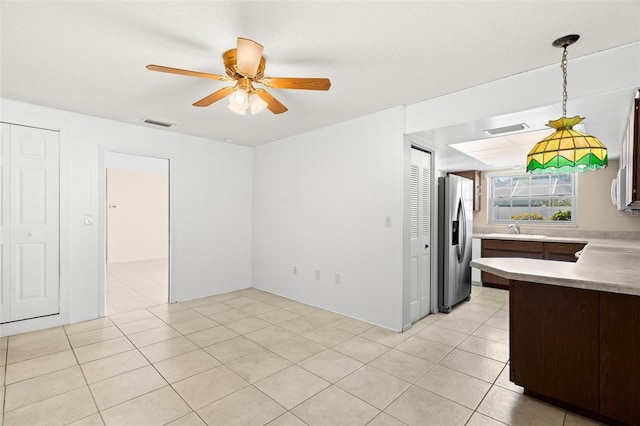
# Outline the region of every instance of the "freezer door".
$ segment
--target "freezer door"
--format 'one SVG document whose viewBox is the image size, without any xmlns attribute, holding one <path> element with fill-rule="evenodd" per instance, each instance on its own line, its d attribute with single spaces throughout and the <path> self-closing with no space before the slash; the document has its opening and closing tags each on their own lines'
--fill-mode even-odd
<svg viewBox="0 0 640 426">
<path fill-rule="evenodd" d="M 463 243 L 462 255 L 459 264 L 459 272 L 460 292 L 458 298 L 458 302 L 470 298 L 471 290 L 471 284 L 472 280 L 470 263 L 472 258 L 472 245 L 473 223 L 473 181 L 463 178 L 460 183 L 461 187 L 461 200 L 462 210 L 464 217 L 464 235 L 462 239 Z"/>
</svg>

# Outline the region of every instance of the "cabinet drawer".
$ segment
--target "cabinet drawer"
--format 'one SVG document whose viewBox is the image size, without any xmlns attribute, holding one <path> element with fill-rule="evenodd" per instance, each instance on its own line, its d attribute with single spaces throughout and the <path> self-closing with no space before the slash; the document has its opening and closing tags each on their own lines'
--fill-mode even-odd
<svg viewBox="0 0 640 426">
<path fill-rule="evenodd" d="M 543 259 L 543 252 L 518 251 L 509 251 L 499 250 L 487 249 L 482 251 L 482 257 L 519 257 L 524 258 Z"/>
<path fill-rule="evenodd" d="M 540 241 L 525 241 L 503 240 L 484 239 L 482 242 L 483 257 L 506 257 L 504 256 L 485 256 L 484 251 L 487 250 L 492 250 L 508 252 L 509 251 L 525 253 L 527 252 L 540 254 L 540 258 L 542 258 L 543 248 L 543 243 Z"/>
<path fill-rule="evenodd" d="M 578 260 L 575 256 L 575 252 L 582 250 L 586 244 L 574 243 L 566 243 L 548 242 L 544 242 L 544 259 L 574 262 Z"/>
</svg>

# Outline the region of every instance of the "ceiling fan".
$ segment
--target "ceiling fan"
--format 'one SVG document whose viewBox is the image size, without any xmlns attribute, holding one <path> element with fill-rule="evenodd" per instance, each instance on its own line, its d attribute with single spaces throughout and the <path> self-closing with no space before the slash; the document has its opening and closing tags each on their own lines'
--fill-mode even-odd
<svg viewBox="0 0 640 426">
<path fill-rule="evenodd" d="M 263 46 L 252 40 L 239 37 L 237 41 L 237 48 L 226 51 L 223 55 L 226 75 L 219 75 L 150 64 L 145 67 L 149 70 L 224 81 L 235 81 L 235 85 L 222 88 L 192 104 L 198 107 L 206 107 L 232 94 L 230 100 L 229 109 L 244 115 L 249 110 L 254 114 L 266 108 L 275 114 L 285 113 L 288 109 L 268 92 L 261 88 L 255 88 L 253 84 L 259 84 L 267 88 L 282 89 L 328 90 L 332 84 L 328 78 L 304 78 L 264 77 L 266 62 L 262 55 Z"/>
</svg>

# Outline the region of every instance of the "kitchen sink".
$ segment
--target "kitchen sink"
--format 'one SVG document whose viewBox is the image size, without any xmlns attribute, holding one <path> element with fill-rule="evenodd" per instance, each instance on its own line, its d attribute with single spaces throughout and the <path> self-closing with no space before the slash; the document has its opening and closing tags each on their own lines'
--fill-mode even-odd
<svg viewBox="0 0 640 426">
<path fill-rule="evenodd" d="M 485 236 L 504 239 L 529 240 L 539 240 L 547 237 L 544 235 L 524 234 L 506 233 L 492 233 Z"/>
</svg>

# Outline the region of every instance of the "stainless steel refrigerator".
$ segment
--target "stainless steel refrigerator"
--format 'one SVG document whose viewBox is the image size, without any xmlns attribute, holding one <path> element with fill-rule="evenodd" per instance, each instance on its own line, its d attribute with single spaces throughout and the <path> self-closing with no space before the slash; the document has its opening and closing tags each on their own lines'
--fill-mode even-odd
<svg viewBox="0 0 640 426">
<path fill-rule="evenodd" d="M 470 300 L 471 294 L 471 270 L 470 263 L 472 255 L 473 184 L 471 180 L 455 175 L 438 178 L 438 226 L 438 307 L 441 312 L 449 313 L 453 306 L 464 300 Z"/>
</svg>

